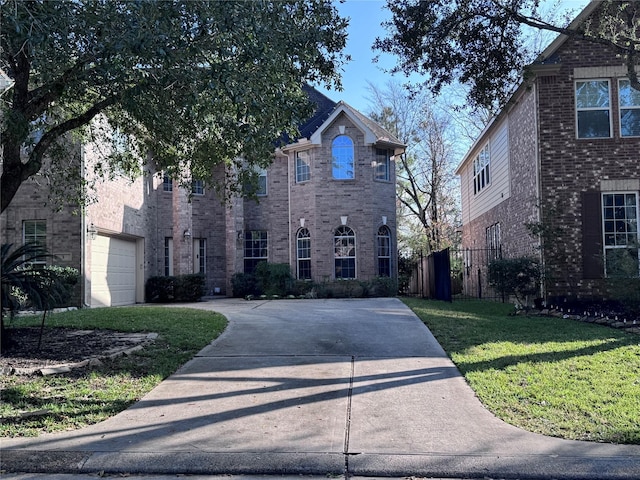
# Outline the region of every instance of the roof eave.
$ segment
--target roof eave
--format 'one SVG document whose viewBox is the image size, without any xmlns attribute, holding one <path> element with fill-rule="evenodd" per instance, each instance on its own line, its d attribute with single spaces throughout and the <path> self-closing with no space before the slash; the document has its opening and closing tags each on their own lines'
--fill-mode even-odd
<svg viewBox="0 0 640 480">
<path fill-rule="evenodd" d="M 506 106 L 502 108 L 498 114 L 494 116 L 474 142 L 465 155 L 456 169 L 455 174 L 460 175 L 467 162 L 480 143 L 484 143 L 484 139 L 492 128 L 509 110 L 509 106 L 513 103 L 513 99 L 520 95 L 527 86 L 523 80 L 515 90 L 507 102 Z M 530 71 L 535 75 L 539 75 L 557 73 L 560 67 L 560 64 L 546 64 L 542 62 L 552 56 L 564 43 L 568 39 L 567 35 L 559 34 L 538 57 L 534 63 L 529 66 Z M 575 28 L 583 22 L 602 2 L 602 0 L 591 0 L 589 4 L 579 13 L 569 25 L 568 28 Z"/>
</svg>

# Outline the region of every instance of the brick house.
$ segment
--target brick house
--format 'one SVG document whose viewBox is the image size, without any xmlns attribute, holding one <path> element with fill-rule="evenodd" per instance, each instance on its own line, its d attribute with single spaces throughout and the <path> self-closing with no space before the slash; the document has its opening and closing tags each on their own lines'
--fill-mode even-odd
<svg viewBox="0 0 640 480">
<path fill-rule="evenodd" d="M 465 156 L 456 171 L 461 179 L 463 229 L 461 246 L 469 251 L 483 249 L 485 259 L 495 257 L 539 256 L 548 274 L 541 295 L 548 297 L 598 298 L 606 295 L 606 277 L 617 274 L 622 258 L 631 263 L 631 274 L 638 275 L 638 256 L 640 177 L 640 93 L 630 87 L 623 61 L 608 47 L 561 36 L 551 43 L 532 67 L 532 78 L 521 84 L 506 107 L 488 125 Z M 477 279 L 486 283 L 486 260 L 473 263 L 468 256 L 464 281 L 468 284 Z M 574 25 L 597 13 L 597 2 L 591 2 L 574 21 Z M 527 224 L 538 227 L 537 235 Z"/>
<path fill-rule="evenodd" d="M 94 190 L 98 201 L 86 208 L 84 214 L 72 215 L 73 205 L 57 213 L 47 205 L 48 190 L 35 179 L 24 183 L 12 203 L 0 218 L 1 243 L 20 243 L 31 240 L 44 242 L 50 252 L 57 256 L 55 264 L 78 268 L 83 278 L 80 303 L 87 306 L 122 305 L 144 302 L 144 282 L 151 276 L 205 273 L 207 294 L 231 294 L 231 277 L 235 272 L 251 272 L 258 262 L 288 263 L 295 278 L 316 281 L 353 278 L 366 280 L 378 276 L 396 277 L 397 272 L 394 156 L 404 151 L 404 145 L 374 122 L 343 102 L 335 103 L 312 88 L 306 88 L 317 108 L 312 118 L 300 127 L 301 137 L 276 150 L 272 164 L 259 174 L 257 200 L 237 197 L 226 203 L 201 180 L 193 181 L 193 192 L 187 192 L 167 177 L 149 167 L 139 179 L 118 178 L 99 181 Z M 76 155 L 88 169 L 98 154 L 94 145 L 84 145 L 77 148 Z M 220 170 L 212 174 L 214 179 L 225 174 Z"/>
</svg>

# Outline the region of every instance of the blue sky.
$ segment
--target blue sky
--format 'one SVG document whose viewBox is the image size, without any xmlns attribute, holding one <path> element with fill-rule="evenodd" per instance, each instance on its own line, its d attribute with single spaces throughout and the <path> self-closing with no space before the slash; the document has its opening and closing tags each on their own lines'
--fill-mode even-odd
<svg viewBox="0 0 640 480">
<path fill-rule="evenodd" d="M 334 101 L 343 100 L 363 113 L 367 113 L 369 109 L 367 80 L 377 86 L 383 87 L 389 78 L 389 74 L 383 72 L 382 68 L 391 68 L 395 63 L 394 57 L 387 55 L 382 55 L 379 63 L 373 63 L 372 59 L 377 54 L 372 49 L 372 44 L 377 36 L 384 36 L 385 32 L 380 23 L 391 17 L 389 11 L 384 7 L 386 2 L 382 0 L 347 0 L 343 3 L 335 3 L 341 15 L 350 17 L 349 34 L 346 51 L 352 57 L 352 61 L 345 65 L 342 79 L 343 87 L 343 92 L 330 91 L 320 88 L 318 89 Z M 560 0 L 561 8 L 568 8 L 580 10 L 587 4 L 589 0 Z M 399 75 L 398 80 L 403 81 L 405 76 Z M 547 0 L 546 4 L 553 4 L 552 0 Z"/>
</svg>

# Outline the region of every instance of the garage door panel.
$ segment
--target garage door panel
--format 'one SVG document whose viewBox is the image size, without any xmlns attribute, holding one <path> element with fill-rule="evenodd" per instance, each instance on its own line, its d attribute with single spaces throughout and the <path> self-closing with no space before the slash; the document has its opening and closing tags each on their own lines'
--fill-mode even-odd
<svg viewBox="0 0 640 480">
<path fill-rule="evenodd" d="M 98 235 L 92 244 L 91 285 L 91 306 L 110 306 L 129 305 L 135 303 L 136 283 L 135 267 L 136 263 L 136 245 L 134 241 L 129 241 L 116 238 Z"/>
</svg>

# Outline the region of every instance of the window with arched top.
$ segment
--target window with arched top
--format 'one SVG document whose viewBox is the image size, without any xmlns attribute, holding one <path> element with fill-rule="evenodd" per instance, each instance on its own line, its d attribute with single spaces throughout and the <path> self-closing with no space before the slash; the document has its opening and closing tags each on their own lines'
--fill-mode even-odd
<svg viewBox="0 0 640 480">
<path fill-rule="evenodd" d="M 389 228 L 386 226 L 381 226 L 378 230 L 376 239 L 377 265 L 377 275 L 383 277 L 391 277 L 391 234 Z"/>
<path fill-rule="evenodd" d="M 298 232 L 297 237 L 297 278 L 306 280 L 311 279 L 311 239 L 309 230 L 305 228 L 301 228 Z"/>
<path fill-rule="evenodd" d="M 350 137 L 344 135 L 340 135 L 333 140 L 332 145 L 332 174 L 334 179 L 345 180 L 354 179 L 355 175 L 354 166 L 354 144 Z"/>
<path fill-rule="evenodd" d="M 356 279 L 356 250 L 355 233 L 350 227 L 342 226 L 336 229 L 334 236 L 335 279 Z"/>
</svg>

